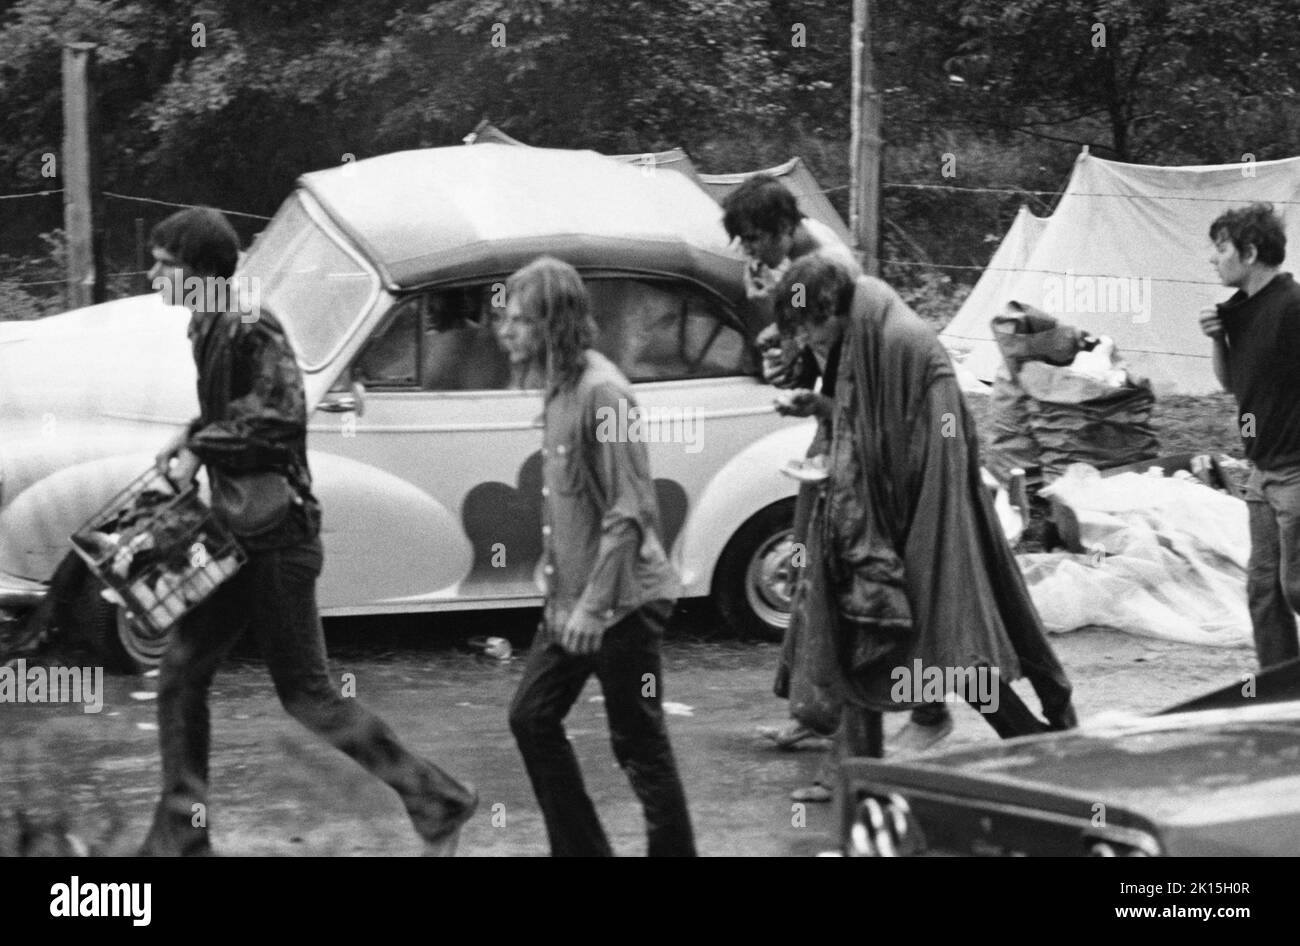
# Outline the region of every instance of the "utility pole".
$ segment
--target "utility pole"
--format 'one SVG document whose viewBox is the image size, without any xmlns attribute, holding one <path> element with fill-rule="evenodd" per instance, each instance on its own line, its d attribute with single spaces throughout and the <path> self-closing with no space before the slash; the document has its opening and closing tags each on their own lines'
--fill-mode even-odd
<svg viewBox="0 0 1300 946">
<path fill-rule="evenodd" d="M 882 105 L 876 83 L 870 31 L 870 0 L 854 0 L 852 34 L 851 162 L 850 227 L 854 244 L 866 272 L 879 276 L 880 188 Z"/>
<path fill-rule="evenodd" d="M 93 77 L 96 44 L 76 42 L 63 46 L 62 66 L 64 126 L 62 179 L 64 194 L 64 222 L 67 262 L 67 304 L 71 309 L 106 301 L 100 228 L 101 215 Z"/>
</svg>

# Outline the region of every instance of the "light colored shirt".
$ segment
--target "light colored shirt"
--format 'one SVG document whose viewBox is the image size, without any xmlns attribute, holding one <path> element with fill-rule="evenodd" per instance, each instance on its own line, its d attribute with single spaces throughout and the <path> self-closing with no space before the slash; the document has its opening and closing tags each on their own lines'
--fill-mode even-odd
<svg viewBox="0 0 1300 946">
<path fill-rule="evenodd" d="M 556 633 L 579 608 L 610 627 L 639 606 L 654 600 L 675 599 L 680 593 L 680 582 L 667 557 L 660 535 L 657 501 L 645 443 L 625 436 L 633 427 L 618 421 L 637 409 L 631 386 L 609 359 L 589 349 L 586 368 L 576 385 L 549 394 L 544 411 L 543 462 L 543 549 L 541 577 L 546 593 L 546 627 Z"/>
</svg>

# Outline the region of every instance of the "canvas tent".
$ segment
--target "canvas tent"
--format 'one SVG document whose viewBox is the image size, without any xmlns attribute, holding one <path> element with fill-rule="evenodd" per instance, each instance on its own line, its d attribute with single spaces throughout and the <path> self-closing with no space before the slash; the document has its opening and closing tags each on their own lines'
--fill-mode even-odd
<svg viewBox="0 0 1300 946">
<path fill-rule="evenodd" d="M 819 183 L 801 159 L 796 157 L 780 165 L 758 171 L 729 174 L 701 174 L 700 178 L 706 191 L 719 203 L 746 179 L 760 173 L 769 174 L 781 181 L 796 197 L 800 208 L 805 214 L 831 227 L 847 245 L 852 245 L 851 236 L 843 220 L 826 197 Z"/>
<path fill-rule="evenodd" d="M 797 157 L 775 167 L 747 172 L 727 174 L 700 174 L 688 155 L 679 147 L 667 151 L 611 155 L 616 160 L 656 170 L 668 170 L 683 174 L 699 186 L 718 203 L 748 177 L 761 173 L 767 173 L 779 179 L 795 196 L 804 213 L 832 228 L 846 244 L 851 244 L 850 234 L 843 220 L 826 197 L 819 183 L 801 159 Z M 527 146 L 522 142 L 509 136 L 485 119 L 463 141 L 467 144 L 492 143 Z"/>
<path fill-rule="evenodd" d="M 970 353 L 958 363 L 978 379 L 991 382 L 1001 361 L 999 350 L 993 342 L 990 319 L 1004 307 L 1007 300 L 1014 298 L 1012 284 L 1025 267 L 1049 219 L 1033 215 L 1026 206 L 1022 205 L 1005 236 L 957 315 L 940 336 L 951 350 Z"/>
<path fill-rule="evenodd" d="M 1232 291 L 1220 285 L 1209 262 L 1208 224 L 1224 210 L 1255 201 L 1271 201 L 1283 217 L 1292 253 L 1300 252 L 1300 158 L 1227 165 L 1166 168 L 1118 163 L 1097 158 L 1084 151 L 1077 160 L 1071 179 L 1052 216 L 1039 223 L 1023 210 L 976 289 L 941 335 L 951 351 L 982 380 L 990 380 L 999 360 L 989 329 L 989 321 L 1012 299 L 1040 308 L 1093 334 L 1112 336 L 1134 373 L 1149 377 L 1158 393 L 1201 394 L 1220 390 L 1212 372 L 1209 342 L 1199 330 L 1199 309 L 1226 299 Z"/>
</svg>

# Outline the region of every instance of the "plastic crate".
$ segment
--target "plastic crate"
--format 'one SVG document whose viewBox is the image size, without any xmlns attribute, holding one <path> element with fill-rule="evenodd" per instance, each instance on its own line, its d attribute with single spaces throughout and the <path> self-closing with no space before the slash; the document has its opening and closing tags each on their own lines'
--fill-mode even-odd
<svg viewBox="0 0 1300 946">
<path fill-rule="evenodd" d="M 231 534 L 215 520 L 193 484 L 183 492 L 166 476 L 151 468 L 131 482 L 71 537 L 74 548 L 105 586 L 104 597 L 122 607 L 127 616 L 146 637 L 161 638 L 185 614 L 205 600 L 247 560 L 245 554 Z"/>
</svg>

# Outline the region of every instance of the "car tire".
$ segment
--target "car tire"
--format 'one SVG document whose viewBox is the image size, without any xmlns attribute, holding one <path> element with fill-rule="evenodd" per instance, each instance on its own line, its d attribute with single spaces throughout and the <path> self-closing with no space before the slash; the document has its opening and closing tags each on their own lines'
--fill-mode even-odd
<svg viewBox="0 0 1300 946">
<path fill-rule="evenodd" d="M 108 670 L 125 673 L 140 673 L 158 666 L 170 638 L 170 633 L 155 637 L 144 634 L 126 615 L 123 609 L 103 599 L 99 593 L 102 586 L 92 577 L 84 597 L 85 607 L 80 611 L 85 616 L 84 637 L 96 656 Z"/>
<path fill-rule="evenodd" d="M 780 642 L 789 623 L 790 567 L 795 499 L 789 498 L 772 504 L 752 516 L 731 538 L 720 557 L 713 581 L 713 598 L 725 622 L 741 637 Z"/>
</svg>

